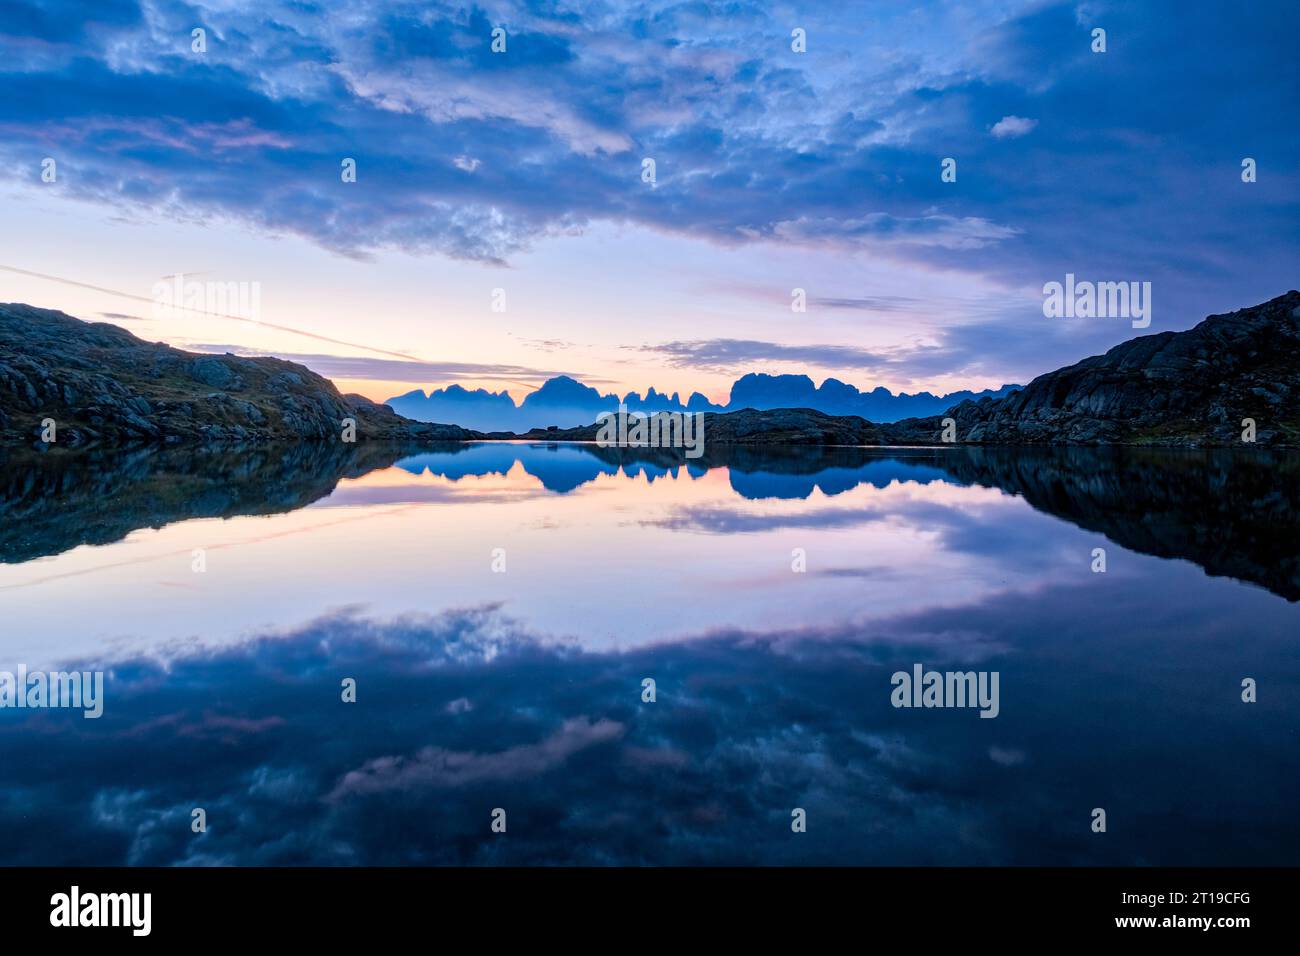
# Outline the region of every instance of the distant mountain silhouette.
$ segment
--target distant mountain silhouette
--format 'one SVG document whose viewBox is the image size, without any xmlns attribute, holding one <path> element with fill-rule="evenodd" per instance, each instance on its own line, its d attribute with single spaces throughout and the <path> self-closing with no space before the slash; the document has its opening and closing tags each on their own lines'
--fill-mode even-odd
<svg viewBox="0 0 1300 956">
<path fill-rule="evenodd" d="M 841 394 L 847 402 L 872 399 L 831 379 L 815 391 L 805 376 L 746 376 L 733 388 L 732 402 L 748 406 L 740 410 L 705 414 L 703 430 L 708 444 L 924 445 L 946 443 L 997 445 L 1055 444 L 1059 445 L 1300 446 L 1300 292 L 1293 290 L 1264 303 L 1225 314 L 1211 315 L 1191 329 L 1137 337 L 1075 364 L 1037 377 L 1024 387 L 1012 386 L 1003 397 L 968 398 L 930 415 L 891 421 L 876 415 L 826 412 L 810 407 L 791 407 L 812 390 L 822 399 Z M 597 441 L 601 428 L 595 423 L 571 428 L 533 430 L 520 436 L 533 439 Z M 751 404 L 770 399 L 775 407 L 756 409 Z"/>
<path fill-rule="evenodd" d="M 811 409 L 832 415 L 857 416 L 876 422 L 892 422 L 909 417 L 921 417 L 937 414 L 964 401 L 1003 397 L 1019 387 L 1015 385 L 979 392 L 964 390 L 940 396 L 928 392 L 895 394 L 882 386 L 868 392 L 830 377 L 818 387 L 807 375 L 773 375 L 750 372 L 734 382 L 727 405 L 714 404 L 697 390 L 684 403 L 678 393 L 664 394 L 651 387 L 644 396 L 637 392 L 604 394 L 565 375 L 550 379 L 517 405 L 506 391 L 468 390 L 456 384 L 427 393 L 420 389 L 388 400 L 387 404 L 399 414 L 419 421 L 450 422 L 477 431 L 520 432 L 553 426 L 563 429 L 590 424 L 602 411 L 617 411 L 620 402 L 636 412 L 678 411 L 719 412 L 797 408 Z"/>
</svg>

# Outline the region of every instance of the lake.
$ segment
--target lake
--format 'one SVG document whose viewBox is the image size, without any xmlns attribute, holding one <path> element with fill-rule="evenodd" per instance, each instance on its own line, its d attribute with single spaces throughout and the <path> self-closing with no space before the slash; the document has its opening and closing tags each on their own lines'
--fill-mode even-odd
<svg viewBox="0 0 1300 956">
<path fill-rule="evenodd" d="M 821 864 L 1293 865 L 1300 861 L 1300 456 L 1262 451 L 942 448 L 710 448 L 702 459 L 675 459 L 670 451 L 517 443 L 406 447 L 306 443 L 279 447 L 10 454 L 0 467 L 0 672 L 103 671 L 103 715 L 56 707 L 0 707 L 0 862 L 8 865 Z M 996 674 L 997 706 L 897 706 L 895 674 Z"/>
</svg>

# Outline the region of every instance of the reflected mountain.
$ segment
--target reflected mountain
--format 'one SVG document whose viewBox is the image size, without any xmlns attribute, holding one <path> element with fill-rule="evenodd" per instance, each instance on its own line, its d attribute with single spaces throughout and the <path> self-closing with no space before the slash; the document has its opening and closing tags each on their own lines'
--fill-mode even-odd
<svg viewBox="0 0 1300 956">
<path fill-rule="evenodd" d="M 1225 449 L 1177 450 L 1118 447 L 1086 448 L 1077 446 L 1035 450 L 971 447 L 945 461 L 945 470 L 958 481 L 995 487 L 1024 498 L 1032 507 L 1103 535 L 1128 550 L 1160 557 L 1192 560 L 1212 576 L 1225 576 L 1256 583 L 1292 602 L 1300 600 L 1300 456 L 1294 452 L 1237 451 Z"/>
<path fill-rule="evenodd" d="M 629 449 L 558 443 L 476 443 L 417 446 L 320 442 L 245 447 L 12 455 L 0 467 L 0 562 L 15 563 L 62 552 L 82 544 L 109 544 L 136 530 L 190 519 L 280 513 L 302 508 L 333 493 L 340 480 L 395 466 L 414 476 L 430 475 L 452 482 L 522 469 L 550 493 L 570 495 L 603 478 L 653 482 L 667 476 L 697 478 L 724 467 L 737 498 L 802 500 L 817 492 L 831 497 L 865 484 L 881 489 L 895 482 L 941 482 L 997 488 L 1134 552 L 1193 561 L 1210 574 L 1253 582 L 1293 602 L 1300 599 L 1300 453 L 1262 450 L 1195 450 L 1117 447 L 993 447 L 881 448 L 714 446 L 701 458 L 687 460 L 673 449 Z"/>
<path fill-rule="evenodd" d="M 524 444 L 483 443 L 449 445 L 396 463 L 415 476 L 426 472 L 455 481 L 470 475 L 505 474 L 517 463 L 550 492 L 569 493 L 604 476 L 643 477 L 652 482 L 660 477 L 686 475 L 698 478 L 714 468 L 728 468 L 732 488 L 742 497 L 750 499 L 773 498 L 803 499 L 817 489 L 831 496 L 865 483 L 883 488 L 894 480 L 926 481 L 944 478 L 944 472 L 933 465 L 937 453 L 935 449 L 915 448 L 886 449 L 827 446 L 792 446 L 718 445 L 708 449 L 702 457 L 689 459 L 676 449 L 602 447 L 594 444 L 552 442 Z"/>
</svg>

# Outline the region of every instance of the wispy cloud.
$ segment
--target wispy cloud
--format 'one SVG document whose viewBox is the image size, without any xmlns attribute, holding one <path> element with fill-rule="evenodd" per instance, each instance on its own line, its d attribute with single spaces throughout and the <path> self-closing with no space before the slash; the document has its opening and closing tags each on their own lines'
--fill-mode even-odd
<svg viewBox="0 0 1300 956">
<path fill-rule="evenodd" d="M 505 364 L 392 360 L 359 356 L 347 356 L 313 353 L 266 352 L 232 344 L 191 343 L 187 347 L 197 351 L 221 354 L 228 352 L 243 356 L 270 355 L 300 363 L 326 377 L 416 383 L 449 381 L 459 379 L 517 379 L 541 381 L 561 375 L 577 377 L 577 373 Z"/>
<path fill-rule="evenodd" d="M 585 716 L 565 721 L 557 731 L 538 743 L 518 745 L 501 751 L 484 753 L 452 751 L 441 747 L 426 747 L 411 756 L 387 756 L 372 759 L 344 776 L 328 797 L 332 800 L 391 791 L 414 791 L 463 787 L 485 782 L 528 779 L 552 770 L 583 749 L 618 739 L 625 731 L 623 724 L 607 719 L 591 720 Z"/>
<path fill-rule="evenodd" d="M 915 297 L 897 296 L 864 296 L 860 297 L 813 297 L 811 304 L 827 308 L 836 309 L 883 313 L 911 312 L 923 305 L 924 300 Z"/>
<path fill-rule="evenodd" d="M 831 368 L 872 367 L 891 360 L 888 354 L 849 346 L 822 344 L 800 345 L 785 345 L 769 341 L 718 338 L 705 340 L 677 341 L 638 347 L 643 351 L 665 355 L 673 366 L 723 370 L 746 369 L 765 362 L 793 363 Z"/>
</svg>

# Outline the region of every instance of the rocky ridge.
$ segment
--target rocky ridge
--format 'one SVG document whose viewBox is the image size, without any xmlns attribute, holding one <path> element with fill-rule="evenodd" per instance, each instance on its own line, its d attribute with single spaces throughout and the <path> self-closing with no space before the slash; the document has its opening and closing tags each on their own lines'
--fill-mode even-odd
<svg viewBox="0 0 1300 956">
<path fill-rule="evenodd" d="M 411 421 L 359 395 L 342 395 L 331 381 L 298 364 L 276 358 L 192 353 L 162 343 L 148 343 L 112 324 L 83 322 L 60 312 L 18 304 L 0 304 L 0 442 L 40 442 L 46 418 L 55 421 L 57 442 L 62 447 L 96 444 L 221 442 L 340 438 L 346 418 L 354 420 L 356 440 L 460 440 L 477 434 L 455 426 Z"/>
</svg>

